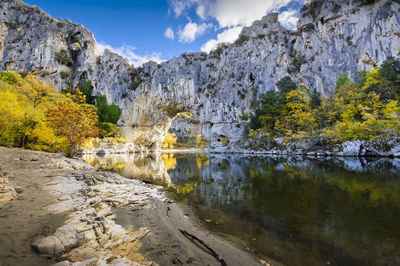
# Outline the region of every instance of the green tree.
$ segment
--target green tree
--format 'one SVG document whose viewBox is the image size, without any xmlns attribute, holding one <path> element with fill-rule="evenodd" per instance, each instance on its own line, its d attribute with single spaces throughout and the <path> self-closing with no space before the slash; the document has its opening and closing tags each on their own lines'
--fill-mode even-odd
<svg viewBox="0 0 400 266">
<path fill-rule="evenodd" d="M 312 109 L 316 109 L 321 106 L 321 101 L 322 103 L 321 97 L 321 93 L 316 91 L 316 89 L 314 89 L 313 93 L 311 95 L 310 105 Z"/>
<path fill-rule="evenodd" d="M 335 88 L 335 92 L 341 87 L 349 83 L 353 83 L 352 82 L 347 73 L 340 75 L 337 79 Z"/>
<path fill-rule="evenodd" d="M 117 123 L 121 115 L 121 111 L 114 103 L 110 104 L 107 103 L 107 98 L 103 95 L 99 95 L 101 96 L 96 97 L 96 105 L 98 108 L 99 118 L 101 122 L 106 122 L 110 123 L 115 124 Z"/>
<path fill-rule="evenodd" d="M 383 81 L 382 85 L 384 93 L 380 95 L 386 99 L 383 100 L 392 100 L 394 99 L 399 100 L 400 96 L 400 60 L 393 57 L 388 57 L 382 64 L 379 70 L 378 70 L 381 77 Z M 384 94 L 388 94 L 387 96 Z"/>
<path fill-rule="evenodd" d="M 250 125 L 252 129 L 257 130 L 255 129 L 263 128 L 265 131 L 274 129 L 275 121 L 279 118 L 282 107 L 280 97 L 278 93 L 274 91 L 270 91 L 265 94 L 262 97 L 261 103 L 260 107 L 256 109 L 254 114 L 251 117 Z"/>
<path fill-rule="evenodd" d="M 292 80 L 290 76 L 285 76 L 285 77 L 279 80 L 276 84 L 277 87 L 280 93 L 280 96 L 282 100 L 282 102 L 285 102 L 287 93 L 288 93 L 293 90 L 296 90 L 297 88 L 297 84 Z"/>
<path fill-rule="evenodd" d="M 400 81 L 400 60 L 393 57 L 388 57 L 382 64 L 379 70 L 379 72 L 382 78 L 387 81 L 392 83 L 395 84 L 399 85 Z"/>
<path fill-rule="evenodd" d="M 93 89 L 91 81 L 88 81 L 82 86 L 81 91 L 85 96 L 86 98 L 86 103 L 90 104 L 94 104 L 95 97 L 92 96 L 92 91 Z"/>
<path fill-rule="evenodd" d="M 357 78 L 356 85 L 361 88 L 364 87 L 367 80 L 367 71 L 365 70 L 361 71 L 360 70 L 357 74 Z"/>
</svg>

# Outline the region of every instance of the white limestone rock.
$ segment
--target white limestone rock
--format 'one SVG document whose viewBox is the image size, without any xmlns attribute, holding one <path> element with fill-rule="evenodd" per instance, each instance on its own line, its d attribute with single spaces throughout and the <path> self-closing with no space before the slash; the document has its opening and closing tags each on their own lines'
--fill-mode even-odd
<svg viewBox="0 0 400 266">
<path fill-rule="evenodd" d="M 40 254 L 45 254 L 53 256 L 56 256 L 60 254 L 66 250 L 62 244 L 61 240 L 54 236 L 49 236 L 47 237 L 42 239 L 34 242 L 32 245 Z"/>
</svg>

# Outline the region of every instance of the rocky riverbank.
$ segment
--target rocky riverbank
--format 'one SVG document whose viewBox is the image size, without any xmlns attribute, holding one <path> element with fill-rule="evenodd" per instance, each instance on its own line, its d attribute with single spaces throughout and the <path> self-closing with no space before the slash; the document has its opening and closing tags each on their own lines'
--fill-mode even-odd
<svg viewBox="0 0 400 266">
<path fill-rule="evenodd" d="M 68 159 L 61 155 L 17 149 L 0 148 L 0 165 L 2 165 L 3 191 L 7 191 L 8 203 L 3 202 L 0 206 L 0 257 L 3 265 L 47 265 L 51 264 L 64 265 L 103 265 L 108 264 L 131 265 L 168 265 L 172 264 L 219 265 L 217 259 L 203 247 L 181 234 L 180 228 L 199 238 L 229 265 L 256 265 L 260 263 L 247 253 L 195 226 L 187 214 L 173 202 L 167 199 L 157 186 L 149 185 L 136 180 L 129 180 L 118 175 L 99 171 L 80 159 Z M 21 192 L 19 196 L 15 190 Z M 9 180 L 5 181 L 5 175 Z"/>
<path fill-rule="evenodd" d="M 380 138 L 362 141 L 362 140 L 351 141 L 335 144 L 331 144 L 319 138 L 309 138 L 301 140 L 292 140 L 285 142 L 285 138 L 277 138 L 266 141 L 263 136 L 255 136 L 254 139 L 243 147 L 230 146 L 226 147 L 210 148 L 208 152 L 217 153 L 228 153 L 255 154 L 297 156 L 304 156 L 313 158 L 320 157 L 328 158 L 331 157 L 400 157 L 400 138 Z"/>
<path fill-rule="evenodd" d="M 252 141 L 246 140 L 243 145 L 228 145 L 224 147 L 212 147 L 202 150 L 164 150 L 167 152 L 198 152 L 221 153 L 229 153 L 248 154 L 261 155 L 304 156 L 312 158 L 321 157 L 329 158 L 330 157 L 400 157 L 400 138 L 380 138 L 362 141 L 362 140 L 351 141 L 335 144 L 330 144 L 319 138 L 308 138 L 300 140 L 292 140 L 285 142 L 285 138 L 277 138 L 266 141 L 265 136 L 260 134 L 259 136 L 255 136 Z M 131 143 L 120 144 L 104 143 L 99 142 L 97 146 L 90 149 L 86 149 L 82 150 L 82 154 L 87 155 L 99 155 L 126 154 L 149 152 L 154 152 L 142 147 L 141 148 Z"/>
</svg>

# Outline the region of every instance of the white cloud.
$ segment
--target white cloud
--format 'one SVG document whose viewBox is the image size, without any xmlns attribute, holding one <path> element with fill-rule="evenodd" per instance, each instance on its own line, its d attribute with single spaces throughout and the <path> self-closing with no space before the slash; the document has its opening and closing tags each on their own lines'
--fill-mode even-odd
<svg viewBox="0 0 400 266">
<path fill-rule="evenodd" d="M 196 13 L 201 20 L 210 17 L 218 21 L 220 29 L 222 28 L 237 26 L 249 26 L 256 20 L 260 19 L 265 15 L 271 11 L 276 11 L 280 8 L 285 6 L 295 0 L 169 0 L 169 3 L 174 12 L 177 17 L 186 13 L 184 12 L 193 7 L 196 7 Z M 300 1 L 304 0 L 297 0 Z"/>
<path fill-rule="evenodd" d="M 165 61 L 161 59 L 161 53 L 153 53 L 149 55 L 141 56 L 136 54 L 135 52 L 136 48 L 135 47 L 130 45 L 118 47 L 113 47 L 110 45 L 103 43 L 97 43 L 96 46 L 97 50 L 100 55 L 103 55 L 104 51 L 107 49 L 122 56 L 126 58 L 136 67 L 140 66 L 145 63 L 150 61 L 154 61 L 158 63 L 160 63 Z"/>
<path fill-rule="evenodd" d="M 217 47 L 219 43 L 224 43 L 226 42 L 231 43 L 235 41 L 238 37 L 243 27 L 239 26 L 237 27 L 229 28 L 225 30 L 221 33 L 217 35 L 217 40 L 213 39 L 212 39 L 207 42 L 201 47 L 201 51 L 205 52 L 209 52 Z"/>
<path fill-rule="evenodd" d="M 170 6 L 174 12 L 176 17 L 178 17 L 184 14 L 186 14 L 185 11 L 186 11 L 194 6 L 197 6 L 196 11 L 197 15 L 201 18 L 205 18 L 207 14 L 207 9 L 208 9 L 212 6 L 215 1 L 216 0 L 167 0 Z"/>
<path fill-rule="evenodd" d="M 192 3 L 192 1 L 190 0 L 170 0 L 169 3 L 174 12 L 177 17 L 181 15 L 187 8 L 191 7 Z"/>
<path fill-rule="evenodd" d="M 298 15 L 298 11 L 289 9 L 289 10 L 283 12 L 279 14 L 279 20 L 282 25 L 286 28 L 292 30 L 296 29 L 298 20 L 299 20 Z"/>
<path fill-rule="evenodd" d="M 191 22 L 188 22 L 183 29 L 179 29 L 178 33 L 179 37 L 179 41 L 183 43 L 190 43 L 194 41 L 197 37 L 201 36 L 205 33 L 207 29 L 211 28 L 213 26 L 211 23 L 207 24 L 205 23 L 199 24 Z"/>
<path fill-rule="evenodd" d="M 201 18 L 199 19 L 205 20 L 207 16 L 206 13 L 206 9 L 204 5 L 199 5 L 196 10 L 196 14 Z"/>
<path fill-rule="evenodd" d="M 218 24 L 218 29 L 223 31 L 217 35 L 217 39 L 211 39 L 201 47 L 201 51 L 208 52 L 216 48 L 219 43 L 228 42 L 235 42 L 243 27 L 250 26 L 256 20 L 260 19 L 267 14 L 271 12 L 276 12 L 287 5 L 292 2 L 304 3 L 305 0 L 168 0 L 171 7 L 177 17 L 182 16 L 188 17 L 189 22 L 183 29 L 179 29 L 178 34 L 180 42 L 189 43 L 194 41 L 197 37 L 202 35 L 210 27 L 209 21 L 216 21 Z M 279 14 L 279 20 L 283 26 L 289 29 L 295 29 L 297 24 L 299 11 L 293 9 L 289 9 Z M 190 15 L 195 10 L 198 18 L 204 23 L 200 25 L 192 22 Z"/>
<path fill-rule="evenodd" d="M 260 19 L 269 12 L 275 10 L 287 5 L 292 0 L 216 0 L 215 11 L 214 17 L 218 22 L 220 27 L 224 28 L 225 27 L 238 26 L 236 25 L 249 26 L 256 20 Z"/>
<path fill-rule="evenodd" d="M 175 37 L 173 29 L 170 27 L 168 27 L 165 32 L 164 34 L 167 39 L 174 40 Z"/>
</svg>

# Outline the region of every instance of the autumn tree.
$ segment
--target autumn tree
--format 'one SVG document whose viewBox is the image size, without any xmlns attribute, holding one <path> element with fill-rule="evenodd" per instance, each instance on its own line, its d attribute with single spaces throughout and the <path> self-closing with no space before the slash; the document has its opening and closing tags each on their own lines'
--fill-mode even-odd
<svg viewBox="0 0 400 266">
<path fill-rule="evenodd" d="M 164 140 L 162 144 L 162 147 L 167 149 L 169 148 L 173 148 L 174 146 L 177 142 L 177 138 L 175 134 L 173 133 L 167 132 L 167 135 L 166 135 Z"/>
<path fill-rule="evenodd" d="M 65 153 L 68 157 L 72 157 L 80 145 L 84 142 L 85 138 L 97 136 L 98 132 L 97 123 L 98 119 L 97 110 L 94 106 L 88 105 L 84 103 L 79 104 L 83 98 L 83 102 L 86 102 L 83 95 L 79 100 L 79 95 L 76 97 L 72 97 L 77 103 L 70 99 L 63 100 L 57 102 L 46 111 L 46 116 L 57 136 L 64 137 L 66 142 Z"/>
<path fill-rule="evenodd" d="M 299 89 L 288 92 L 286 98 L 286 104 L 283 110 L 283 119 L 277 121 L 275 127 L 278 130 L 287 135 L 310 132 L 315 128 L 316 124 L 315 120 L 312 115 L 312 111 L 310 105 L 310 98 L 307 89 L 303 87 L 299 88 Z"/>
<path fill-rule="evenodd" d="M 22 92 L 32 104 L 34 109 L 35 108 L 37 107 L 42 103 L 47 100 L 46 99 L 50 97 L 54 97 L 56 95 L 56 91 L 55 87 L 47 84 L 39 80 L 34 76 L 32 75 L 28 75 L 24 80 L 28 83 L 27 84 L 26 88 L 23 88 Z"/>
</svg>

